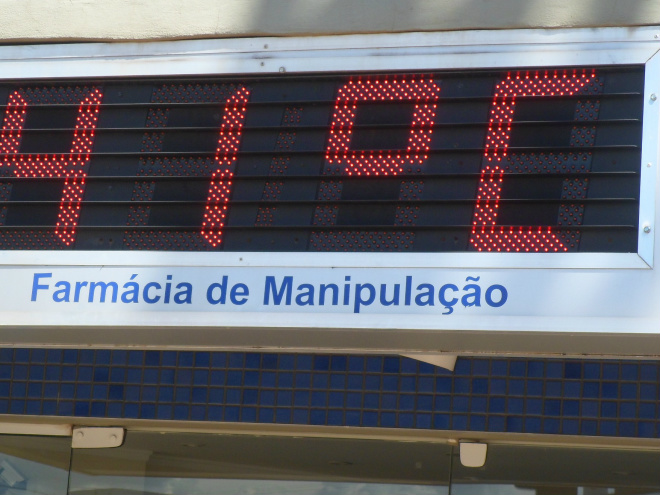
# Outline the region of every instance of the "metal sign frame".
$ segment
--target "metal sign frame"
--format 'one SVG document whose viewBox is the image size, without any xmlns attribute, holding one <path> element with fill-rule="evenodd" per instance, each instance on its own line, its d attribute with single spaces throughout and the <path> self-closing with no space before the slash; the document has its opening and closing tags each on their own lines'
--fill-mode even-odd
<svg viewBox="0 0 660 495">
<path fill-rule="evenodd" d="M 594 335 L 654 334 L 660 331 L 660 310 L 655 298 L 660 292 L 660 279 L 653 269 L 655 251 L 660 119 L 660 77 L 660 28 L 604 28 L 584 30 L 542 30 L 492 31 L 186 41 L 157 43 L 81 44 L 0 47 L 0 80 L 56 79 L 145 76 L 263 74 L 345 71 L 476 69 L 646 64 L 638 253 L 622 253 L 237 253 L 4 251 L 0 259 L 0 272 L 5 282 L 0 291 L 0 340 L 14 344 L 69 345 L 82 336 L 94 345 L 179 346 L 187 342 L 177 331 L 189 328 L 202 332 L 188 343 L 193 346 L 313 348 L 317 349 L 485 352 L 510 349 L 514 352 L 545 352 L 532 338 L 526 345 L 506 344 L 513 335 L 569 334 Z M 217 284 L 210 297 L 193 307 L 165 308 L 143 301 L 136 305 L 104 304 L 92 298 L 63 304 L 50 300 L 56 281 L 157 279 L 164 288 L 168 275 L 173 281 L 189 279 L 207 290 Z M 351 304 L 301 307 L 286 303 L 286 277 L 292 277 L 292 284 L 311 285 L 322 279 L 326 285 L 351 281 L 354 294 L 358 285 L 400 285 L 425 283 L 434 287 L 435 308 L 417 306 L 402 298 L 401 305 L 378 308 L 351 299 Z M 438 292 L 444 287 L 446 299 L 462 301 L 467 292 L 458 285 L 467 285 L 480 279 L 480 305 L 440 304 Z M 232 302 L 231 283 L 239 280 L 244 286 L 261 286 L 262 292 L 251 301 L 239 289 L 234 295 L 239 304 L 220 303 L 221 291 Z M 451 332 L 499 335 L 503 340 L 472 347 Z M 348 345 L 339 336 L 361 330 L 363 335 Z M 572 353 L 576 348 L 567 343 L 554 346 L 550 352 Z M 625 293 L 601 295 L 603 287 L 619 287 Z M 269 304 L 283 290 L 279 307 Z M 375 344 L 372 337 L 383 334 L 388 338 Z M 552 287 L 567 291 L 555 298 Z M 228 288 L 223 288 L 223 276 L 228 277 Z M 414 287 L 408 297 L 415 299 Z M 268 305 L 264 293 L 270 291 Z"/>
</svg>

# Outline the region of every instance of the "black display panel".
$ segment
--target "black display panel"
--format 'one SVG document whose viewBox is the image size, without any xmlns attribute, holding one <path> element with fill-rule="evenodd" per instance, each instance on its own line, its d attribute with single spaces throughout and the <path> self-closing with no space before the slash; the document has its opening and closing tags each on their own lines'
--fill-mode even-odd
<svg viewBox="0 0 660 495">
<path fill-rule="evenodd" d="M 0 86 L 3 120 L 0 142 L 0 249 L 222 251 L 311 251 L 436 252 L 459 251 L 549 252 L 637 252 L 644 67 L 584 68 L 377 74 L 343 74 L 107 80 L 6 82 Z"/>
</svg>

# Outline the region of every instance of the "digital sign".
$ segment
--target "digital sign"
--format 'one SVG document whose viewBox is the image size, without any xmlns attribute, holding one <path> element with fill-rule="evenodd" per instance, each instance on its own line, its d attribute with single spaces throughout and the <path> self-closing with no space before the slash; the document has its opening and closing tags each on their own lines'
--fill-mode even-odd
<svg viewBox="0 0 660 495">
<path fill-rule="evenodd" d="M 0 249 L 89 250 L 388 252 L 488 251 L 493 252 L 637 252 L 644 71 L 642 66 L 585 67 L 425 72 L 298 74 L 291 75 L 130 79 L 105 78 L 70 81 L 12 81 L 0 85 L 3 119 L 0 140 Z"/>
</svg>

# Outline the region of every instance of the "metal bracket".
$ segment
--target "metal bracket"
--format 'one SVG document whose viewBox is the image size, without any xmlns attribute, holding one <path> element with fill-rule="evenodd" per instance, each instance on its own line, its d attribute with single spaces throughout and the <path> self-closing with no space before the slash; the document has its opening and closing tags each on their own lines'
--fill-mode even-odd
<svg viewBox="0 0 660 495">
<path fill-rule="evenodd" d="M 72 449 L 84 448 L 88 449 L 95 448 L 112 448 L 121 446 L 124 440 L 125 434 L 124 428 L 116 427 L 76 427 L 73 429 L 72 442 Z"/>
<path fill-rule="evenodd" d="M 461 440 L 459 443 L 460 460 L 462 465 L 466 467 L 471 467 L 475 468 L 484 466 L 486 459 L 488 447 L 486 443 L 481 443 Z"/>
</svg>

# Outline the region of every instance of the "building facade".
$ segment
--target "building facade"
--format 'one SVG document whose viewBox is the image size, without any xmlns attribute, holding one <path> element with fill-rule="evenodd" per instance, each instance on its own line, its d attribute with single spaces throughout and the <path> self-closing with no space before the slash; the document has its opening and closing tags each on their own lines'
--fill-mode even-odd
<svg viewBox="0 0 660 495">
<path fill-rule="evenodd" d="M 0 479 L 3 493 L 271 493 L 275 491 L 393 493 L 659 493 L 660 366 L 657 361 L 660 280 L 654 267 L 660 84 L 660 8 L 652 2 L 581 4 L 573 2 L 312 2 L 237 2 L 43 2 L 6 3 L 0 25 L 0 104 L 4 113 L 0 149 L 0 246 L 3 250 L 0 343 Z"/>
</svg>

